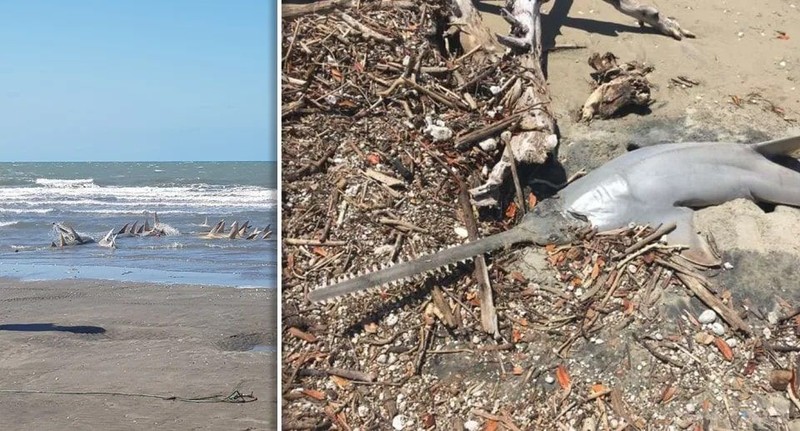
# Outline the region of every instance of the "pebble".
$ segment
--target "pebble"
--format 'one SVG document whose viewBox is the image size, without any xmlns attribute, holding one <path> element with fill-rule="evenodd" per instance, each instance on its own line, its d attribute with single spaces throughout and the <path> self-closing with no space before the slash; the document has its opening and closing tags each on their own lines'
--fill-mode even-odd
<svg viewBox="0 0 800 431">
<path fill-rule="evenodd" d="M 400 415 L 395 416 L 392 421 L 392 427 L 396 430 L 402 430 L 407 426 L 408 422 L 408 418 L 404 415 L 400 414 Z"/>
<path fill-rule="evenodd" d="M 663 335 L 660 333 L 656 333 L 654 336 L 654 338 L 658 341 L 662 341 L 663 339 Z"/>
<path fill-rule="evenodd" d="M 763 330 L 763 334 L 766 339 L 770 339 L 772 335 L 771 330 L 768 328 L 764 328 Z"/>
<path fill-rule="evenodd" d="M 387 326 L 391 327 L 397 324 L 399 320 L 398 316 L 394 314 L 391 314 L 386 318 L 386 322 L 385 322 Z"/>
<path fill-rule="evenodd" d="M 777 324 L 780 318 L 779 314 L 775 311 L 771 311 L 767 313 L 767 320 L 770 324 L 775 325 Z"/>
<path fill-rule="evenodd" d="M 714 322 L 709 327 L 713 333 L 719 336 L 721 336 L 725 334 L 725 327 L 719 322 Z"/>
<path fill-rule="evenodd" d="M 727 262 L 723 263 L 723 268 L 727 270 L 730 270 L 734 268 L 734 267 L 730 262 Z"/>
<path fill-rule="evenodd" d="M 367 416 L 369 413 L 369 409 L 368 407 L 364 405 L 360 405 L 357 410 L 359 416 L 363 418 Z"/>
<path fill-rule="evenodd" d="M 454 230 L 457 236 L 461 238 L 465 238 L 469 237 L 467 229 L 463 227 L 458 226 L 454 228 Z"/>
<path fill-rule="evenodd" d="M 767 408 L 767 412 L 769 416 L 774 417 L 780 416 L 780 413 L 772 406 L 768 406 Z"/>
<path fill-rule="evenodd" d="M 787 64 L 785 61 L 781 61 L 779 64 L 780 67 L 786 67 L 786 63 Z"/>
<path fill-rule="evenodd" d="M 469 431 L 477 431 L 480 429 L 480 425 L 477 421 L 473 420 L 469 420 L 464 423 L 464 429 L 465 429 Z"/>
<path fill-rule="evenodd" d="M 545 382 L 548 384 L 552 384 L 556 381 L 555 380 L 552 376 L 549 375 L 545 377 Z"/>
<path fill-rule="evenodd" d="M 489 152 L 496 150 L 497 146 L 497 140 L 493 138 L 489 138 L 479 143 L 479 147 L 484 151 Z"/>
<path fill-rule="evenodd" d="M 701 323 L 706 324 L 711 323 L 715 321 L 717 317 L 716 313 L 712 310 L 711 309 L 707 309 L 699 315 L 698 320 Z"/>
<path fill-rule="evenodd" d="M 741 32 L 741 31 L 737 33 L 737 37 L 742 38 L 744 36 L 744 32 Z"/>
<path fill-rule="evenodd" d="M 384 364 L 387 362 L 387 358 L 388 359 L 386 354 L 380 354 L 376 359 L 376 361 L 380 364 Z"/>
<path fill-rule="evenodd" d="M 725 340 L 729 347 L 734 348 L 738 345 L 738 340 L 735 338 L 729 338 Z"/>
</svg>

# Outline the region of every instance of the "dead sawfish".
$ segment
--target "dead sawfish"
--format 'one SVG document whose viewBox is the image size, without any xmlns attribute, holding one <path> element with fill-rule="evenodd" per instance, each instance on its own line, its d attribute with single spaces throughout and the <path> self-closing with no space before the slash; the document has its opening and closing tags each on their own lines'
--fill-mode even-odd
<svg viewBox="0 0 800 431">
<path fill-rule="evenodd" d="M 682 143 L 657 145 L 634 150 L 610 161 L 564 188 L 553 198 L 542 201 L 526 214 L 518 225 L 507 231 L 449 248 L 408 261 L 342 277 L 309 293 L 311 301 L 323 301 L 347 294 L 363 292 L 370 288 L 398 285 L 448 268 L 475 256 L 521 243 L 531 243 L 539 245 L 567 243 L 572 240 L 576 231 L 591 227 L 600 231 L 617 229 L 633 224 L 656 226 L 675 223 L 676 228 L 666 236 L 667 243 L 689 247 L 681 253 L 686 259 L 703 266 L 719 265 L 720 259 L 696 229 L 693 220 L 694 209 L 715 205 L 741 198 L 767 203 L 800 206 L 800 173 L 781 163 L 800 148 L 800 136 L 753 144 L 727 143 Z"/>
</svg>

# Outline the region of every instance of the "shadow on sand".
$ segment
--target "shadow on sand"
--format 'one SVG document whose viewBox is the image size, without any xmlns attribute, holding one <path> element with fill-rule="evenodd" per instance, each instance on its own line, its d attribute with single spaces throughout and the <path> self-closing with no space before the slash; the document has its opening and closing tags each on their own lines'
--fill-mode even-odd
<svg viewBox="0 0 800 431">
<path fill-rule="evenodd" d="M 50 323 L 31 323 L 27 324 L 6 324 L 0 325 L 0 331 L 12 331 L 35 332 L 55 331 L 64 332 L 68 332 L 78 334 L 101 334 L 107 332 L 104 328 L 96 326 L 61 326 Z"/>
</svg>

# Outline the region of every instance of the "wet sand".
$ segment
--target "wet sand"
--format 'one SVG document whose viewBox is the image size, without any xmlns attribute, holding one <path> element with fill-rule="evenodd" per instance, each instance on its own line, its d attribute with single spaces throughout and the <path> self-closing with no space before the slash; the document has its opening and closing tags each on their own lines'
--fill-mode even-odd
<svg viewBox="0 0 800 431">
<path fill-rule="evenodd" d="M 193 429 L 267 430 L 276 428 L 276 307 L 276 291 L 272 289 L 245 289 L 78 280 L 29 282 L 0 278 L 0 428 L 17 430 L 66 429 L 95 430 L 140 429 L 188 430 Z M 227 396 L 236 390 L 244 394 L 252 393 L 258 400 L 248 403 L 198 403 L 125 395 L 56 394 L 52 392 L 112 392 L 193 398 L 217 395 Z M 45 391 L 50 393 L 13 393 L 9 390 Z"/>
</svg>

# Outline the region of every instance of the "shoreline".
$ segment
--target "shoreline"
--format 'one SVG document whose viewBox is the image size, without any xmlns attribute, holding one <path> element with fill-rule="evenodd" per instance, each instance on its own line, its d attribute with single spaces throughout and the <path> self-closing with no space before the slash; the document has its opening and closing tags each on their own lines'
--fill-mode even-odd
<svg viewBox="0 0 800 431">
<path fill-rule="evenodd" d="M 0 320 L 0 426 L 7 429 L 120 429 L 147 428 L 182 429 L 273 429 L 276 425 L 277 350 L 277 290 L 269 288 L 245 289 L 204 285 L 172 284 L 165 290 L 165 284 L 98 280 L 21 281 L 7 277 L 0 277 L 0 303 L 4 304 Z M 257 400 L 249 403 L 198 403 L 145 397 L 140 394 L 187 398 L 229 395 L 235 391 L 256 396 Z M 10 393 L 16 391 L 40 391 L 44 393 Z"/>
<path fill-rule="evenodd" d="M 64 281 L 103 281 L 113 283 L 131 283 L 154 284 L 169 286 L 177 285 L 198 286 L 243 289 L 270 289 L 277 290 L 277 282 L 271 286 L 261 286 L 253 284 L 251 279 L 238 284 L 229 284 L 223 281 L 236 277 L 232 274 L 205 273 L 182 271 L 170 271 L 135 268 L 126 269 L 114 266 L 86 266 L 64 265 L 48 265 L 45 269 L 40 265 L 15 262 L 0 263 L 0 268 L 5 274 L 0 276 L 0 280 L 8 279 L 23 282 Z M 175 278 L 175 281 L 158 280 L 158 276 Z M 120 272 L 118 276 L 112 276 L 114 271 Z M 15 272 L 16 274 L 8 276 L 8 272 Z M 72 271 L 77 275 L 69 275 Z M 81 271 L 85 273 L 77 276 Z M 127 278 L 122 277 L 133 275 Z"/>
</svg>

